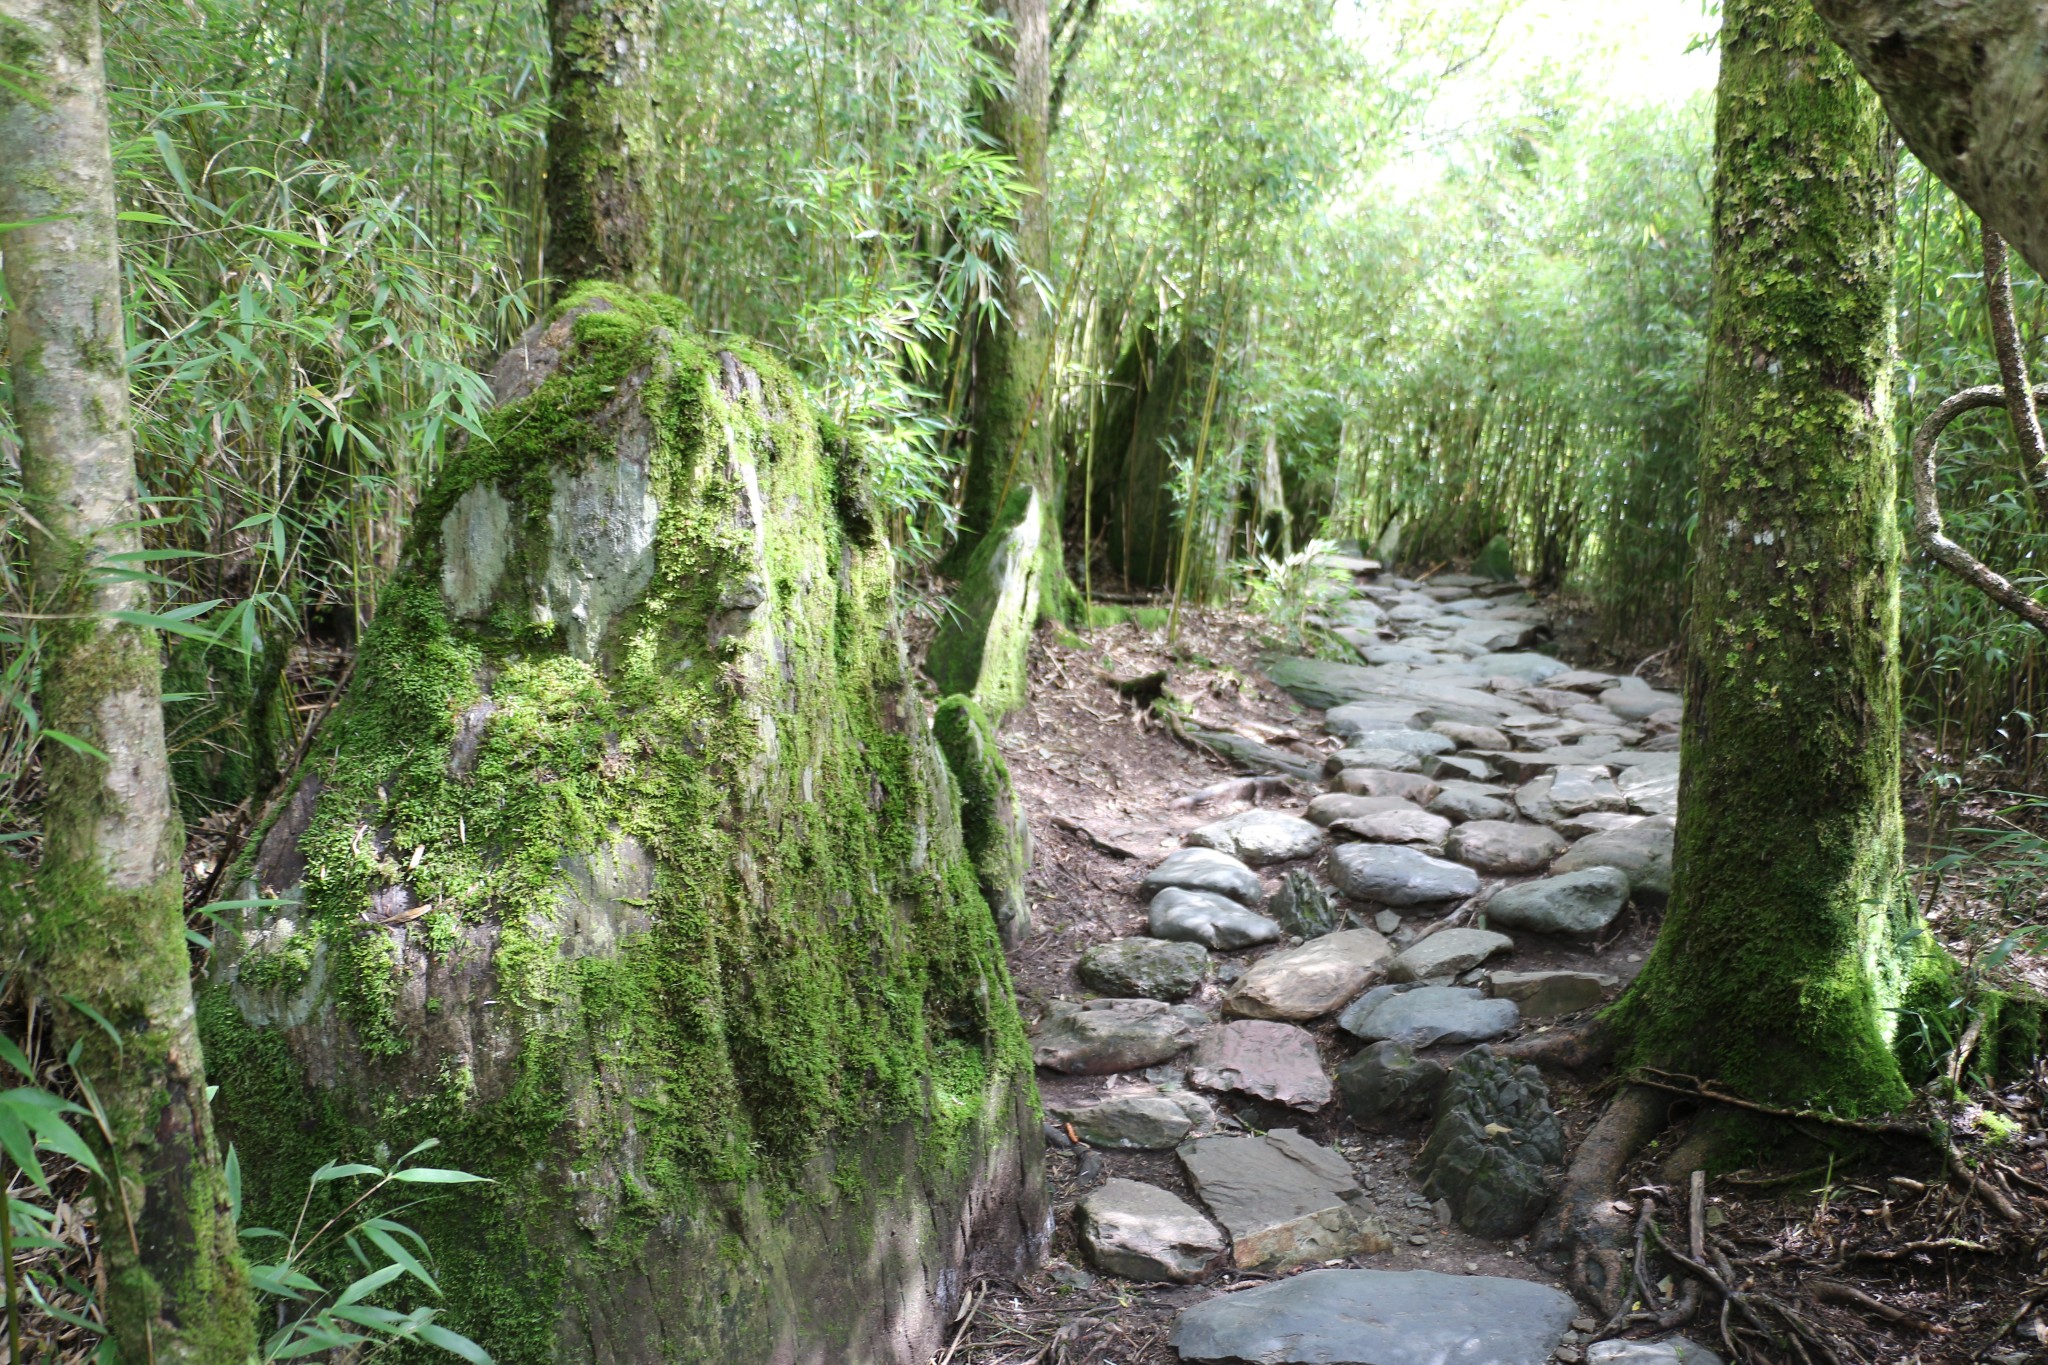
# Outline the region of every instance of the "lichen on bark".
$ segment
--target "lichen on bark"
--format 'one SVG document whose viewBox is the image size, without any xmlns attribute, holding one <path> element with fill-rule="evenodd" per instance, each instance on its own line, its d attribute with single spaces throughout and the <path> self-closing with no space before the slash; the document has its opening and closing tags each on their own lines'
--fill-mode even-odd
<svg viewBox="0 0 2048 1365">
<path fill-rule="evenodd" d="M 682 329 L 674 302 L 587 285 L 499 362 L 487 440 L 460 452 L 419 509 L 420 535 L 365 637 L 354 683 L 290 802 L 247 860 L 247 886 L 289 903 L 248 914 L 224 946 L 203 1009 L 225 1125 L 242 1147 L 258 1216 L 296 1195 L 318 1161 L 442 1137 L 446 1159 L 497 1180 L 486 1195 L 427 1214 L 456 1324 L 505 1360 L 776 1359 L 790 1350 L 892 1358 L 929 1342 L 952 1304 L 970 1230 L 1013 1263 L 1032 1252 L 1042 1227 L 1029 1062 L 999 945 L 895 626 L 891 556 L 846 484 L 857 444 L 820 428 L 792 378 L 741 342 L 717 351 Z M 560 577 L 595 554 L 612 563 L 648 563 L 638 598 L 575 624 Z M 645 489 L 656 508 L 650 531 L 622 522 L 592 540 L 590 489 Z M 505 503 L 500 543 L 460 510 L 481 489 Z"/>
<path fill-rule="evenodd" d="M 1711 1076 L 1756 1099 L 1865 1114 L 1904 1104 L 1909 1095 L 1893 1050 L 1900 1001 L 1927 940 L 1901 887 L 1902 844 L 1899 796 L 1898 538 L 1889 382 L 1896 147 L 1882 110 L 1802 0 L 1732 0 L 1724 9 L 1713 217 L 1714 253 L 1697 564 L 1687 660 L 1683 771 L 1671 906 L 1646 970 L 1610 1016 L 1626 1037 L 1620 1060 Z"/>
</svg>

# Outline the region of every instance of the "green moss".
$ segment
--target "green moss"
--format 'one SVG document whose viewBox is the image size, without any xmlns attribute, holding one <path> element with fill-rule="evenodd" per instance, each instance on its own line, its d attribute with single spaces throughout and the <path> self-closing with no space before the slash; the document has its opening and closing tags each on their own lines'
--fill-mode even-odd
<svg viewBox="0 0 2048 1365">
<path fill-rule="evenodd" d="M 1028 685 L 1027 664 L 1030 635 L 1039 618 L 1038 606 L 1044 573 L 1035 525 L 1044 519 L 1043 503 L 1028 485 L 1012 492 L 998 521 L 970 557 L 927 654 L 926 669 L 944 692 L 970 695 L 992 717 L 999 718 L 1023 703 Z"/>
<path fill-rule="evenodd" d="M 566 364 L 526 398 L 491 414 L 490 441 L 460 454 L 422 505 L 422 536 L 382 602 L 313 770 L 325 784 L 305 851 L 303 937 L 324 947 L 323 1011 L 307 1033 L 248 1027 L 232 999 L 279 964 L 210 990 L 204 1017 L 225 1121 L 263 1181 L 251 1208 L 276 1219 L 318 1161 L 440 1136 L 449 1160 L 497 1180 L 485 1204 L 451 1207 L 438 1229 L 452 1320 L 508 1362 L 554 1360 L 576 1297 L 624 1292 L 712 1221 L 892 1188 L 906 1177 L 877 1133 L 915 1131 L 919 1166 L 956 1171 L 997 1138 L 1004 1099 L 1029 1086 L 1029 1058 L 998 942 L 899 657 L 889 553 L 847 508 L 848 444 L 824 441 L 791 377 L 743 344 L 718 354 L 680 329 L 675 306 L 600 287 L 578 292 L 563 310 Z M 535 632 L 522 593 L 543 553 L 552 472 L 585 467 L 613 450 L 617 397 L 631 385 L 652 428 L 648 474 L 659 505 L 651 583 L 593 663 L 568 655 L 553 632 Z M 475 628 L 450 620 L 438 590 L 440 513 L 483 482 L 513 501 L 517 541 L 492 617 Z M 648 894 L 596 892 L 614 944 L 564 952 L 584 892 L 571 873 L 640 849 L 653 870 Z M 401 930 L 364 922 L 374 904 L 435 907 Z M 344 1057 L 337 1089 L 309 1085 L 308 1052 Z M 457 762 L 459 721 L 489 711 L 473 753 Z M 834 1152 L 848 1174 L 816 1180 L 812 1163 Z M 660 1290 L 698 1304 L 710 1279 Z M 733 1275 L 766 1273 L 753 1252 Z"/>
<path fill-rule="evenodd" d="M 989 905 L 997 923 L 1019 936 L 1029 927 L 1025 880 L 1029 869 L 1030 841 L 1005 760 L 998 746 L 994 727 L 974 699 L 956 694 L 941 700 L 933 715 L 933 735 L 959 790 L 963 839 L 975 868 L 980 893 Z"/>
</svg>

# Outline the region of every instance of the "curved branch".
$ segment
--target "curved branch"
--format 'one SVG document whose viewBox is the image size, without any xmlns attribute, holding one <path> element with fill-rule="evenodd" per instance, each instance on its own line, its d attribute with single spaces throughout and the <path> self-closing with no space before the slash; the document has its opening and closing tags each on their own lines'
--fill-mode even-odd
<svg viewBox="0 0 2048 1365">
<path fill-rule="evenodd" d="M 2027 399 L 2029 384 L 2025 354 L 2016 320 L 2006 243 L 1993 229 L 1982 228 L 1983 272 L 1991 334 L 2006 397 L 2006 404 L 2031 489 L 2040 510 L 2048 515 L 2048 439 L 2044 437 L 2036 405 Z"/>
<path fill-rule="evenodd" d="M 2048 609 L 2006 578 L 1990 568 L 1946 535 L 1936 492 L 1936 445 L 1943 432 L 1960 415 L 1983 408 L 2007 406 L 2007 393 L 2002 386 L 1983 385 L 1962 390 L 1941 403 L 1916 430 L 1911 448 L 1915 531 L 1936 561 L 2048 637 Z M 2048 401 L 2048 384 L 2033 389 L 2034 403 Z"/>
</svg>

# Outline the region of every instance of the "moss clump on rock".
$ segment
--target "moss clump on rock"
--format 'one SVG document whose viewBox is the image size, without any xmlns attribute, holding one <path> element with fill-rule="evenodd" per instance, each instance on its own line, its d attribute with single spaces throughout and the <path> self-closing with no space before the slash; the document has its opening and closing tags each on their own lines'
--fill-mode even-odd
<svg viewBox="0 0 2048 1365">
<path fill-rule="evenodd" d="M 353 687 L 244 869 L 246 889 L 284 903 L 249 910 L 222 942 L 201 1015 L 224 1130 L 241 1149 L 256 1221 L 287 1217 L 314 1166 L 443 1139 L 437 1159 L 493 1178 L 489 1191 L 417 1210 L 440 1262 L 450 1321 L 506 1361 L 905 1358 L 935 1338 L 957 1292 L 968 1241 L 1016 1264 L 1034 1254 L 1044 1227 L 1029 1060 L 996 933 L 895 629 L 891 562 L 846 486 L 856 443 L 823 432 L 792 379 L 744 345 L 716 351 L 683 329 L 674 302 L 586 286 L 532 331 L 497 365 L 487 440 L 459 452 L 421 506 L 420 533 L 364 640 Z"/>
<path fill-rule="evenodd" d="M 1024 703 L 1027 687 L 1026 665 L 1030 638 L 1038 619 L 1040 587 L 1044 572 L 1042 502 L 1036 490 L 1026 485 L 1011 492 L 996 523 L 970 557 L 928 654 L 926 668 L 943 692 L 970 696 L 996 721 Z"/>
<path fill-rule="evenodd" d="M 1014 943 L 1027 936 L 1032 928 L 1025 881 L 1031 861 L 1031 835 L 989 718 L 971 697 L 956 695 L 943 699 L 934 711 L 933 734 L 960 790 L 962 832 L 983 895 L 1005 940 Z"/>
</svg>

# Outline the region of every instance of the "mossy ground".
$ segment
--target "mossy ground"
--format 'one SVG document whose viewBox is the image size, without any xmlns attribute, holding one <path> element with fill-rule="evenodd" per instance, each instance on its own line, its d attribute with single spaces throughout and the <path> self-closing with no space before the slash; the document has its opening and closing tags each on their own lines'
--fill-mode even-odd
<svg viewBox="0 0 2048 1365">
<path fill-rule="evenodd" d="M 309 859 L 297 934 L 322 946 L 327 971 L 320 1011 L 306 1030 L 251 1027 L 234 991 L 300 982 L 310 955 L 275 943 L 207 990 L 201 1013 L 225 1131 L 241 1148 L 257 1220 L 285 1217 L 314 1165 L 443 1138 L 441 1159 L 494 1178 L 490 1191 L 430 1206 L 454 1321 L 507 1361 L 554 1360 L 571 1287 L 661 1260 L 648 1246 L 756 1189 L 773 1205 L 902 1182 L 910 1172 L 856 1159 L 863 1136 L 908 1123 L 922 1132 L 919 1161 L 954 1168 L 969 1160 L 1030 1068 L 1005 966 L 897 645 L 888 550 L 867 535 L 843 440 L 825 442 L 790 377 L 745 346 L 727 348 L 760 384 L 732 386 L 733 364 L 684 331 L 673 303 L 588 287 L 563 303 L 575 319 L 565 365 L 528 397 L 498 410 L 421 506 L 420 537 L 364 640 L 355 682 L 310 767 L 327 786 L 301 848 Z M 607 408 L 633 385 L 655 430 L 649 472 L 660 504 L 653 583 L 592 664 L 521 612 L 522 585 L 546 553 L 546 491 L 554 468 L 580 468 L 611 453 Z M 520 535 L 489 622 L 475 630 L 450 621 L 438 591 L 440 517 L 466 489 L 488 481 L 515 504 Z M 563 860 L 632 840 L 656 866 L 644 931 L 580 959 L 562 949 Z M 484 959 L 490 1000 L 461 1004 L 407 994 L 422 948 L 429 964 Z M 430 910 L 402 931 L 364 923 L 373 896 L 402 886 Z M 435 1018 L 468 1009 L 472 1055 L 435 1055 Z M 466 771 L 453 764 L 460 718 L 487 698 L 493 710 Z M 844 1169 L 820 1196 L 809 1167 L 835 1151 Z M 308 1083 L 311 1053 L 337 1060 L 340 1085 Z M 493 1070 L 486 1037 L 509 1038 L 514 1059 Z M 685 1301 L 714 1290 L 711 1266 L 700 1284 L 673 1287 Z"/>
</svg>

